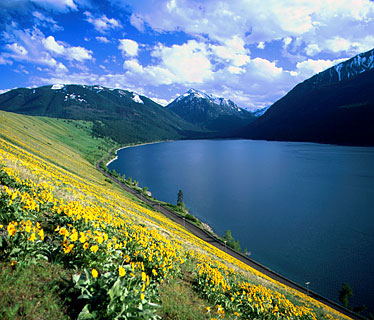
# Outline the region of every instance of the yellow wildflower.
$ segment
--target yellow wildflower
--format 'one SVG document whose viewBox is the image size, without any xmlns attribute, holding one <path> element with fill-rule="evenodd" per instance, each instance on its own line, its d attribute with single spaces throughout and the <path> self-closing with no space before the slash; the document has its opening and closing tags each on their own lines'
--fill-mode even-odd
<svg viewBox="0 0 374 320">
<path fill-rule="evenodd" d="M 64 249 L 64 253 L 68 253 L 71 252 L 74 246 L 73 244 L 68 245 L 70 246 L 64 247 L 63 251 Z"/>
<path fill-rule="evenodd" d="M 98 276 L 98 271 L 96 269 L 92 269 L 92 274 L 93 278 L 97 278 Z"/>
<path fill-rule="evenodd" d="M 70 238 L 71 241 L 74 242 L 78 240 L 78 233 L 77 232 L 73 232 Z"/>
<path fill-rule="evenodd" d="M 16 227 L 11 223 L 9 223 L 9 225 L 7 227 L 8 234 L 11 236 L 12 236 L 18 231 L 14 228 Z"/>
<path fill-rule="evenodd" d="M 124 268 L 121 266 L 120 266 L 118 270 L 119 271 L 119 275 L 122 277 L 125 276 L 126 272 Z"/>
<path fill-rule="evenodd" d="M 34 242 L 36 238 L 36 236 L 34 232 L 33 232 L 29 238 L 27 239 L 30 241 Z"/>
</svg>

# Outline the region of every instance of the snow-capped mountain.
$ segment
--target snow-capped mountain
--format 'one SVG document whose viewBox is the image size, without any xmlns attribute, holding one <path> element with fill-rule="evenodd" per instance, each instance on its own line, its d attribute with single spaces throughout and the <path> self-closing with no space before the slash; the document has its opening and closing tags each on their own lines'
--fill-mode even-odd
<svg viewBox="0 0 374 320">
<path fill-rule="evenodd" d="M 173 102 L 178 102 L 182 100 L 185 102 L 183 103 L 188 103 L 195 99 L 204 99 L 212 103 L 216 104 L 220 106 L 227 107 L 233 110 L 241 112 L 243 110 L 237 106 L 232 100 L 219 97 L 214 95 L 210 95 L 198 90 L 191 88 L 184 94 L 175 99 Z"/>
<path fill-rule="evenodd" d="M 343 81 L 348 79 L 361 73 L 365 72 L 369 70 L 374 69 L 374 49 L 373 49 L 366 52 L 358 54 L 350 59 L 340 63 L 322 72 L 321 72 L 307 80 L 306 81 L 315 86 L 322 84 L 326 85 L 335 82 Z"/>
<path fill-rule="evenodd" d="M 197 124 L 211 130 L 222 131 L 222 130 L 226 131 L 243 126 L 253 121 L 254 117 L 251 113 L 237 106 L 233 101 L 213 95 L 210 95 L 195 89 L 191 89 L 177 98 L 166 107 L 173 111 L 185 120 L 194 124 Z"/>
<path fill-rule="evenodd" d="M 304 141 L 356 145 L 374 145 L 374 49 L 351 58 L 300 83 L 282 98 L 276 102 L 267 110 L 265 114 L 250 124 L 239 136 L 252 139 L 292 141 Z"/>
</svg>

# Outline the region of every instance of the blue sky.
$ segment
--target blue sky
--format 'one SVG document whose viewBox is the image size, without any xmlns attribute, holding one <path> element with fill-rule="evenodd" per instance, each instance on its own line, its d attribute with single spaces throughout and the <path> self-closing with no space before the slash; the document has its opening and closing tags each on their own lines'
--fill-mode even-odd
<svg viewBox="0 0 374 320">
<path fill-rule="evenodd" d="M 225 0 L 29 0 L 0 0 L 0 93 L 16 87 L 31 87 L 59 83 L 97 84 L 109 87 L 128 89 L 147 96 L 164 105 L 192 87 L 212 94 L 231 99 L 242 107 L 250 109 L 268 106 L 281 97 L 299 82 L 337 63 L 374 47 L 374 2 L 369 0 Z"/>
</svg>

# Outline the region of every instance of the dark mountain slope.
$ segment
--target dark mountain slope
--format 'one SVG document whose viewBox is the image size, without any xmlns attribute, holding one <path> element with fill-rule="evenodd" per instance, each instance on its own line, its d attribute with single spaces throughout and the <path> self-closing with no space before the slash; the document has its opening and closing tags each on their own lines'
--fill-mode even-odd
<svg viewBox="0 0 374 320">
<path fill-rule="evenodd" d="M 264 115 L 248 126 L 238 135 L 243 138 L 285 141 L 304 141 L 353 145 L 374 145 L 374 81 L 373 58 L 373 50 L 351 59 L 325 71 L 299 84 L 285 96 L 272 105 Z M 357 61 L 366 62 L 366 68 L 353 62 Z"/>
</svg>

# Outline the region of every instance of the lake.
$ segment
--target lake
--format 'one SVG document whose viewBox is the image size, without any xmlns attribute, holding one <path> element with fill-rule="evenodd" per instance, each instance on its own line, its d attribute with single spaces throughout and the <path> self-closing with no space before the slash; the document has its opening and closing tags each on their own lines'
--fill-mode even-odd
<svg viewBox="0 0 374 320">
<path fill-rule="evenodd" d="M 212 227 L 216 233 L 223 235 L 226 229 L 230 229 L 235 239 L 239 240 L 243 249 L 247 248 L 253 259 L 294 281 L 305 286 L 305 282 L 310 282 L 310 289 L 336 301 L 343 281 L 353 286 L 354 295 L 350 301 L 355 306 L 365 304 L 373 313 L 374 280 L 374 147 L 352 147 L 304 143 L 275 142 L 244 140 L 196 140 L 166 142 L 122 149 L 118 151 L 118 159 L 110 163 L 108 167 L 139 181 L 140 186 L 147 186 L 155 198 L 176 204 L 178 190 L 183 189 L 185 203 L 192 213 Z"/>
</svg>

